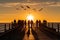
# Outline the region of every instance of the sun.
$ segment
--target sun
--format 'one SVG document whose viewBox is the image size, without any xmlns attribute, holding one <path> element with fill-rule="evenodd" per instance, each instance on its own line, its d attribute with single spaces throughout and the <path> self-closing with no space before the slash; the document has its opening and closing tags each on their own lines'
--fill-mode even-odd
<svg viewBox="0 0 60 40">
<path fill-rule="evenodd" d="M 27 18 L 29 20 L 33 20 L 33 16 L 32 15 L 28 15 Z"/>
</svg>

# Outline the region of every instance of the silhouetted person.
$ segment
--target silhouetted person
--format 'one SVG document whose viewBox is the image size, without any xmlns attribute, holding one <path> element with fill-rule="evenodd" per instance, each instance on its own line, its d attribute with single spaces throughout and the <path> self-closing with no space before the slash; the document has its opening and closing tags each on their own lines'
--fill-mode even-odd
<svg viewBox="0 0 60 40">
<path fill-rule="evenodd" d="M 31 25 L 30 24 L 30 20 L 28 20 L 28 27 L 29 29 Z"/>
<path fill-rule="evenodd" d="M 18 20 L 18 27 L 22 25 L 20 25 L 21 21 L 22 20 Z"/>
<path fill-rule="evenodd" d="M 36 20 L 36 27 L 38 27 L 38 20 Z"/>
<path fill-rule="evenodd" d="M 10 24 L 12 25 L 12 29 L 17 27 L 16 20 L 15 20 Z"/>
<path fill-rule="evenodd" d="M 46 27 L 47 27 L 47 21 L 45 20 L 43 20 L 43 26 Z"/>
<path fill-rule="evenodd" d="M 21 31 L 22 29 L 22 21 L 20 20 L 18 20 L 18 27 Z"/>
<path fill-rule="evenodd" d="M 23 29 L 24 25 L 24 20 L 22 20 L 22 25 L 21 23 Z"/>
<path fill-rule="evenodd" d="M 41 27 L 41 21 L 39 19 L 39 27 Z"/>
<path fill-rule="evenodd" d="M 15 28 L 17 27 L 16 22 L 16 20 L 14 20 L 13 25 Z"/>
<path fill-rule="evenodd" d="M 25 21 L 25 28 L 26 26 L 26 19 Z"/>
<path fill-rule="evenodd" d="M 42 29 L 42 24 L 40 19 L 39 22 L 39 29 Z"/>
<path fill-rule="evenodd" d="M 31 29 L 33 25 L 33 20 L 31 20 Z"/>
</svg>

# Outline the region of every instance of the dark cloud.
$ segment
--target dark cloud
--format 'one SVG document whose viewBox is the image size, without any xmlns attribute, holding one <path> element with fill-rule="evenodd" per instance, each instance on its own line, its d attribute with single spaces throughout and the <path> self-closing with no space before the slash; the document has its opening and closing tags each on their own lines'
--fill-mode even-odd
<svg viewBox="0 0 60 40">
<path fill-rule="evenodd" d="M 0 0 L 0 6 L 5 7 L 14 7 L 22 5 L 31 5 L 40 6 L 38 5 L 45 6 L 60 6 L 60 0 Z M 25 3 L 27 2 L 32 2 L 30 3 Z M 22 6 L 22 8 L 23 8 L 23 7 Z M 28 6 L 28 8 L 29 8 L 29 7 Z"/>
<path fill-rule="evenodd" d="M 0 0 L 0 3 L 5 3 L 8 2 L 6 3 L 11 2 L 24 2 L 24 0 Z"/>
<path fill-rule="evenodd" d="M 60 2 L 60 0 L 29 0 L 30 3 L 31 2 Z M 28 0 L 0 0 L 0 3 L 11 2 L 27 2 Z"/>
<path fill-rule="evenodd" d="M 31 0 L 34 2 L 60 2 L 60 0 Z"/>
</svg>

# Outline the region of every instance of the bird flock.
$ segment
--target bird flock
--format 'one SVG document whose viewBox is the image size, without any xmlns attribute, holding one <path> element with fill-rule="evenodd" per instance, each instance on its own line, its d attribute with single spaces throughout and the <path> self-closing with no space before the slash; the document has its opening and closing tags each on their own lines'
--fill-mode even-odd
<svg viewBox="0 0 60 40">
<path fill-rule="evenodd" d="M 44 8 L 39 8 L 38 10 L 35 8 L 31 8 L 31 7 L 27 5 L 28 6 L 20 6 L 16 8 L 16 10 L 20 10 L 21 7 L 24 11 L 25 10 L 30 9 L 38 11 L 42 11 L 43 9 Z M 26 8 L 25 9 L 25 7 L 26 7 Z"/>
</svg>

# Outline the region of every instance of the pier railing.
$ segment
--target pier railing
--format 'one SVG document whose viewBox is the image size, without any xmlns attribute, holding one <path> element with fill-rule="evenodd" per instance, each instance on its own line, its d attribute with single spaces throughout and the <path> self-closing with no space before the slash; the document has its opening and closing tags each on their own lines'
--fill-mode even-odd
<svg viewBox="0 0 60 40">
<path fill-rule="evenodd" d="M 52 37 L 56 37 L 56 38 L 60 39 L 60 23 L 54 23 L 44 22 L 43 22 L 41 27 L 40 25 L 40 30 L 47 34 L 48 34 Z"/>
<path fill-rule="evenodd" d="M 46 33 L 48 33 L 52 35 L 53 34 L 55 35 L 53 36 L 60 37 L 60 23 L 50 23 L 45 20 L 41 23 L 40 19 L 39 21 L 37 20 L 35 25 L 37 26 L 35 27 L 39 27 L 40 30 Z M 22 20 L 19 20 L 17 24 L 15 19 L 14 22 L 8 24 L 9 25 L 7 26 L 8 25 L 6 24 L 4 24 L 4 33 L 1 35 L 0 36 L 4 35 L 5 33 L 9 33 L 9 32 L 14 30 L 15 29 L 19 28 L 22 29 L 25 24 L 26 26 L 26 21 Z M 28 27 L 31 22 L 31 27 L 33 23 L 33 21 L 29 22 L 28 23 Z M 8 27 L 8 29 L 7 31 L 7 27 Z"/>
<path fill-rule="evenodd" d="M 60 33 L 60 23 L 48 23 L 47 27 L 49 27 L 53 29 L 56 29 L 56 32 Z"/>
</svg>

